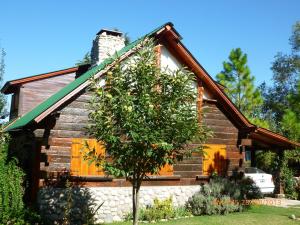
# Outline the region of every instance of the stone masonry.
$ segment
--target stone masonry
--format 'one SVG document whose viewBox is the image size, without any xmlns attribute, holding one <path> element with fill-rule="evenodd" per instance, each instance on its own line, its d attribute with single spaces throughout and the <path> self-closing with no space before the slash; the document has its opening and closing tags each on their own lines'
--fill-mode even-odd
<svg viewBox="0 0 300 225">
<path fill-rule="evenodd" d="M 116 31 L 106 30 L 102 29 L 99 33 L 98 31 L 96 38 L 94 39 L 92 48 L 91 53 L 91 62 L 92 66 L 94 66 L 98 65 L 105 59 L 109 57 L 121 49 L 125 46 L 125 40 L 121 32 Z"/>
<path fill-rule="evenodd" d="M 72 192 L 72 212 L 73 224 L 82 224 L 86 222 L 83 219 L 88 211 L 92 211 L 98 206 L 103 203 L 102 207 L 97 211 L 96 218 L 96 223 L 108 223 L 123 220 L 124 216 L 131 212 L 132 206 L 132 187 L 90 187 L 88 188 L 75 188 Z M 147 186 L 141 187 L 140 196 L 140 202 L 141 208 L 152 204 L 155 198 L 161 199 L 165 199 L 172 196 L 173 204 L 175 206 L 181 206 L 185 204 L 189 197 L 200 190 L 200 185 L 196 185 L 192 186 Z M 59 188 L 47 187 L 39 190 L 38 206 L 39 204 L 41 215 L 47 220 L 53 224 L 62 220 L 67 205 L 66 200 L 68 198 L 68 194 L 65 189 Z"/>
</svg>

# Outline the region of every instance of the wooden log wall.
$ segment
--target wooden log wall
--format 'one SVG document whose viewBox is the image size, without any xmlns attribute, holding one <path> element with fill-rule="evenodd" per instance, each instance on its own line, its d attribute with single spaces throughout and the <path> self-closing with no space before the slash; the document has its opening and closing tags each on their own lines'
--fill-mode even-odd
<svg viewBox="0 0 300 225">
<path fill-rule="evenodd" d="M 221 111 L 221 107 L 219 106 L 217 102 L 213 102 L 205 101 L 204 104 L 204 122 L 213 132 L 213 137 L 207 140 L 207 144 L 221 144 L 226 145 L 227 165 L 228 174 L 230 174 L 234 171 L 240 170 L 243 166 L 244 153 L 240 152 L 238 147 L 239 137 L 239 130 L 234 126 L 233 122 L 229 120 L 225 113 Z"/>
<path fill-rule="evenodd" d="M 42 156 L 41 169 L 43 176 L 47 176 L 51 173 L 57 173 L 63 170 L 69 170 L 70 168 L 72 138 L 89 138 L 86 134 L 86 128 L 88 120 L 88 103 L 91 96 L 87 92 L 82 92 L 69 101 L 66 105 L 59 109 L 55 125 L 50 129 L 48 138 L 44 129 L 35 130 L 36 137 L 46 137 L 47 141 L 42 145 L 41 150 Z M 233 124 L 218 107 L 216 103 L 212 103 L 204 102 L 205 112 L 204 121 L 208 126 L 214 132 L 214 136 L 207 141 L 207 144 L 219 144 L 226 145 L 228 168 L 228 173 L 240 167 L 240 161 L 244 158 L 237 148 L 238 136 L 238 129 Z M 185 159 L 174 166 L 174 175 L 179 176 L 184 179 L 191 179 L 195 180 L 196 176 L 202 176 L 202 156 L 198 154 L 194 154 L 191 158 Z"/>
</svg>

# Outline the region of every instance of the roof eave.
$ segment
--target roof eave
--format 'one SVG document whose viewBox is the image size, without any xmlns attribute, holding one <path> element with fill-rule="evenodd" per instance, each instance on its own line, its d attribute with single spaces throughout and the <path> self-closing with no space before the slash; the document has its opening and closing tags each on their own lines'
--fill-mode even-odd
<svg viewBox="0 0 300 225">
<path fill-rule="evenodd" d="M 34 81 L 44 79 L 53 77 L 67 74 L 76 72 L 79 70 L 80 66 L 75 66 L 77 67 L 72 67 L 60 70 L 49 72 L 31 76 L 29 76 L 13 80 L 7 81 L 1 90 L 1 92 L 5 94 L 9 94 L 14 93 L 16 88 L 22 84 Z"/>
</svg>

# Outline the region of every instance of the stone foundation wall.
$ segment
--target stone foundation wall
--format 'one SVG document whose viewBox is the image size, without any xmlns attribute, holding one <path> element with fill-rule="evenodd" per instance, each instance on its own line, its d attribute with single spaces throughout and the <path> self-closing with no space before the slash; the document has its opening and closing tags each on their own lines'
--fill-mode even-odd
<svg viewBox="0 0 300 225">
<path fill-rule="evenodd" d="M 41 215 L 51 224 L 62 221 L 65 211 L 70 209 L 72 216 L 72 224 L 84 224 L 86 221 L 86 215 L 103 203 L 101 207 L 97 212 L 95 218 L 98 223 L 106 222 L 106 223 L 123 220 L 124 216 L 130 212 L 132 208 L 132 187 L 103 187 L 73 188 L 68 190 L 60 188 L 47 187 L 40 190 L 39 192 L 38 203 Z M 147 186 L 141 187 L 140 196 L 140 202 L 141 208 L 151 204 L 155 198 L 164 199 L 172 196 L 174 206 L 179 206 L 184 205 L 187 200 L 195 193 L 200 190 L 200 185 L 195 185 L 193 186 Z M 72 201 L 68 200 L 72 195 Z"/>
</svg>

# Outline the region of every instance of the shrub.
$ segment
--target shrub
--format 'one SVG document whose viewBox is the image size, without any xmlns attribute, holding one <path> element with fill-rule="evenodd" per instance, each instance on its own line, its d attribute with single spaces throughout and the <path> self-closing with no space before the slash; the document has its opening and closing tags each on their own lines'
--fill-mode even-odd
<svg viewBox="0 0 300 225">
<path fill-rule="evenodd" d="M 18 218 L 22 213 L 24 206 L 23 201 L 23 197 L 24 191 L 22 186 L 24 174 L 21 169 L 17 165 L 17 161 L 14 159 L 8 161 L 7 156 L 7 144 L 3 141 L 0 145 L 0 221 L 3 223 L 7 223 L 14 218 Z"/>
<path fill-rule="evenodd" d="M 188 201 L 186 207 L 191 211 L 193 215 L 207 215 L 220 214 L 224 215 L 233 212 L 241 211 L 245 208 L 242 204 L 242 200 L 257 198 L 260 198 L 262 195 L 258 188 L 257 188 L 252 180 L 244 178 L 240 180 L 230 180 L 225 178 L 215 177 L 207 184 L 203 185 L 200 191 L 192 196 Z"/>
<path fill-rule="evenodd" d="M 300 178 L 297 179 L 297 184 L 295 190 L 297 194 L 297 199 L 300 200 Z"/>
<path fill-rule="evenodd" d="M 294 174 L 292 169 L 288 167 L 287 161 L 285 160 L 282 165 L 281 172 L 280 176 L 282 181 L 284 192 L 287 198 L 293 199 L 297 199 L 298 198 L 297 189 L 297 181 L 294 177 Z"/>
<path fill-rule="evenodd" d="M 164 200 L 154 199 L 153 205 L 152 206 L 148 206 L 146 209 L 142 209 L 140 213 L 140 220 L 151 221 L 157 221 L 163 219 L 167 219 L 174 218 L 175 216 L 175 210 L 172 204 L 172 199 L 171 197 Z"/>
<path fill-rule="evenodd" d="M 17 165 L 17 160 L 13 158 L 9 160 L 8 157 L 8 138 L 5 134 L 0 134 L 0 224 L 29 225 L 40 221 L 39 217 L 33 210 L 24 208 L 23 198 L 24 190 L 22 186 L 23 184 L 24 172 Z"/>
<path fill-rule="evenodd" d="M 172 197 L 171 197 L 164 200 L 154 199 L 153 204 L 154 205 L 150 205 L 145 208 L 141 209 L 139 212 L 139 220 L 142 221 L 149 221 L 149 222 L 162 220 L 165 219 L 167 220 L 177 218 L 189 216 L 191 216 L 191 213 L 183 206 L 175 208 L 172 204 Z M 123 218 L 126 220 L 132 220 L 132 213 L 130 213 Z"/>
</svg>

